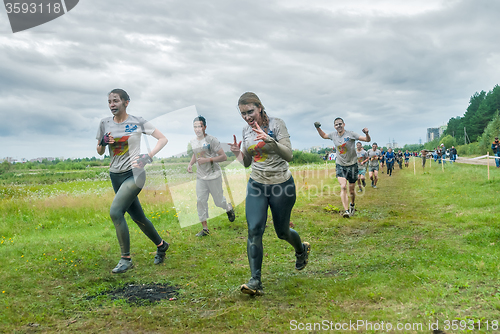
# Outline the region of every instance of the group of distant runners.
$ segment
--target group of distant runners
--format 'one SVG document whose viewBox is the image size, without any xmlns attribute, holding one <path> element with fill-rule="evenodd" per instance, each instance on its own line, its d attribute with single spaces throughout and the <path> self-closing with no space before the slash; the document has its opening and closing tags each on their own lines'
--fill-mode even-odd
<svg viewBox="0 0 500 334">
<path fill-rule="evenodd" d="M 371 142 L 367 127 L 362 130 L 365 136 L 361 136 L 355 132 L 345 130 L 345 124 L 342 118 L 338 117 L 334 121 L 335 132 L 327 134 L 321 129 L 321 122 L 314 123 L 319 135 L 324 139 L 332 139 L 336 152 L 336 176 L 341 188 L 341 199 L 344 210 L 341 216 L 348 218 L 355 214 L 355 187 L 357 182 L 358 188 L 358 192 L 363 192 L 363 189 L 366 185 L 366 172 L 368 168 L 368 175 L 371 181 L 371 185 L 375 190 L 379 179 L 378 174 L 380 168 L 384 168 L 385 163 L 387 166 L 387 175 L 391 176 L 396 161 L 401 170 L 404 161 L 405 167 L 409 168 L 409 160 L 412 155 L 408 150 L 404 153 L 400 150 L 395 154 L 391 148 L 386 152 L 380 150 L 377 143 L 372 143 L 372 148 L 367 151 L 363 148 L 361 141 Z M 351 196 L 351 201 L 349 202 L 347 191 L 347 184 L 349 184 L 349 192 Z"/>
</svg>

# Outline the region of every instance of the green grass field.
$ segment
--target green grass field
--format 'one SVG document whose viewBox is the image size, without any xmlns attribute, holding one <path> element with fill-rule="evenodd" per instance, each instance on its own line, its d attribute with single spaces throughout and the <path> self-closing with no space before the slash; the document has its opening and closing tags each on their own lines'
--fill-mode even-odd
<svg viewBox="0 0 500 334">
<path fill-rule="evenodd" d="M 108 214 L 113 195 L 109 181 L 98 179 L 36 185 L 3 185 L 0 192 L 0 333 L 172 333 L 217 332 L 240 333 L 322 332 L 328 328 L 334 332 L 405 333 L 431 332 L 437 327 L 446 333 L 473 332 L 498 332 L 500 328 L 499 240 L 500 234 L 499 211 L 500 171 L 493 168 L 488 182 L 485 166 L 447 164 L 444 173 L 437 163 L 423 173 L 421 167 L 396 170 L 392 177 L 380 173 L 379 190 L 368 187 L 356 200 L 358 212 L 350 219 L 342 219 L 334 209 L 341 207 L 334 164 L 292 167 L 298 192 L 298 199 L 292 214 L 292 222 L 304 241 L 310 242 L 312 247 L 308 266 L 301 272 L 294 271 L 295 256 L 292 247 L 276 237 L 270 217 L 264 237 L 263 281 L 265 296 L 253 297 L 241 294 L 238 287 L 250 277 L 246 251 L 246 227 L 244 202 L 236 208 L 237 220 L 230 224 L 224 215 L 209 220 L 212 235 L 201 239 L 194 237 L 202 225 L 180 228 L 176 211 L 167 191 L 145 190 L 140 196 L 143 207 L 163 238 L 171 244 L 165 264 L 153 266 L 155 247 L 128 217 L 135 268 L 122 275 L 112 275 L 110 271 L 119 259 L 119 248 L 113 225 Z M 132 304 L 123 299 L 111 299 L 106 292 L 132 284 L 146 284 L 167 283 L 179 288 L 177 299 L 152 303 Z"/>
</svg>

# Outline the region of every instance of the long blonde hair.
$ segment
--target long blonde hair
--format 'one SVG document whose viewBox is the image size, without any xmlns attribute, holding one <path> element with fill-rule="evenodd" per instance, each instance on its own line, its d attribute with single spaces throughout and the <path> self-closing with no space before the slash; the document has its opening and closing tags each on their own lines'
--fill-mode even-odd
<svg viewBox="0 0 500 334">
<path fill-rule="evenodd" d="M 263 126 L 268 126 L 269 124 L 269 118 L 265 110 L 265 108 L 259 98 L 255 93 L 251 92 L 246 92 L 239 98 L 238 102 L 238 106 L 243 105 L 254 104 L 256 107 L 261 108 L 261 114 L 263 121 Z"/>
</svg>

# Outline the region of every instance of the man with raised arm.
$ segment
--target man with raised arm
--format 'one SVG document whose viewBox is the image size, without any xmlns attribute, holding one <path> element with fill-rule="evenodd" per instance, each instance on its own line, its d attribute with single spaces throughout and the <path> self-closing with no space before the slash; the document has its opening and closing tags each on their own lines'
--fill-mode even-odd
<svg viewBox="0 0 500 334">
<path fill-rule="evenodd" d="M 321 129 L 321 125 L 318 121 L 314 123 L 319 135 L 324 139 L 331 139 L 333 142 L 337 152 L 336 165 L 336 176 L 341 187 L 341 199 L 344 209 L 343 217 L 348 218 L 354 214 L 355 210 L 355 184 L 358 178 L 358 170 L 356 149 L 355 144 L 356 140 L 368 142 L 371 141 L 367 128 L 361 129 L 365 136 L 361 136 L 354 132 L 345 130 L 345 124 L 342 118 L 338 117 L 334 120 L 334 126 L 336 131 L 327 134 Z M 347 183 L 349 183 L 349 192 L 351 195 L 351 202 L 349 205 L 349 200 L 347 192 Z"/>
</svg>

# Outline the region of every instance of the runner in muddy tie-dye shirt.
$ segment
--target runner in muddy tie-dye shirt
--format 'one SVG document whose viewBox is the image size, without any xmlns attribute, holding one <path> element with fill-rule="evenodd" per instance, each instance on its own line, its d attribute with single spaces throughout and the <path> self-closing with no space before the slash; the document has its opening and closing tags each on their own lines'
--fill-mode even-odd
<svg viewBox="0 0 500 334">
<path fill-rule="evenodd" d="M 133 221 L 137 224 L 142 231 L 157 247 L 154 263 L 159 264 L 164 261 L 169 244 L 161 238 L 151 221 L 145 215 L 138 197 L 146 180 L 145 165 L 152 162 L 152 158 L 165 146 L 168 140 L 160 131 L 142 118 L 128 114 L 126 109 L 130 101 L 128 94 L 122 89 L 114 89 L 108 95 L 108 106 L 113 116 L 102 119 L 99 126 L 96 137 L 97 141 L 97 153 L 102 156 L 108 147 L 111 158 L 110 177 L 115 194 L 110 210 L 110 217 L 114 224 L 121 251 L 121 258 L 111 273 L 123 273 L 133 267 L 130 249 L 130 236 L 128 227 L 124 214 L 128 212 Z M 146 154 L 140 154 L 140 142 L 142 133 L 153 136 L 157 141 L 153 149 Z"/>
<path fill-rule="evenodd" d="M 359 139 L 360 135 L 351 131 L 346 130 L 341 136 L 337 131 L 331 132 L 328 136 L 333 142 L 335 148 L 337 152 L 336 157 L 336 164 L 343 166 L 350 166 L 357 163 L 357 156 L 355 146 L 355 141 Z"/>
<path fill-rule="evenodd" d="M 358 178 L 358 171 L 357 156 L 355 146 L 355 140 L 365 141 L 369 141 L 371 140 L 366 127 L 362 131 L 366 136 L 361 136 L 354 132 L 345 130 L 345 124 L 342 118 L 338 117 L 334 121 L 334 127 L 337 130 L 327 135 L 321 128 L 321 124 L 319 122 L 315 122 L 314 124 L 320 136 L 325 139 L 331 139 L 337 152 L 336 165 L 336 176 L 341 188 L 341 198 L 344 209 L 343 217 L 348 218 L 354 214 L 355 210 L 355 184 Z M 349 184 L 349 191 L 351 195 L 351 202 L 349 205 L 349 199 L 347 193 L 347 184 Z"/>
<path fill-rule="evenodd" d="M 141 152 L 140 151 L 141 134 L 152 135 L 156 128 L 153 126 L 143 118 L 134 116 L 129 114 L 127 119 L 124 122 L 120 123 L 115 122 L 113 116 L 102 119 L 95 139 L 101 140 L 106 133 L 110 133 L 114 138 L 114 143 L 108 145 L 109 154 L 111 158 L 110 172 L 118 173 L 127 171 L 132 169 L 133 158 L 138 157 Z"/>
</svg>

